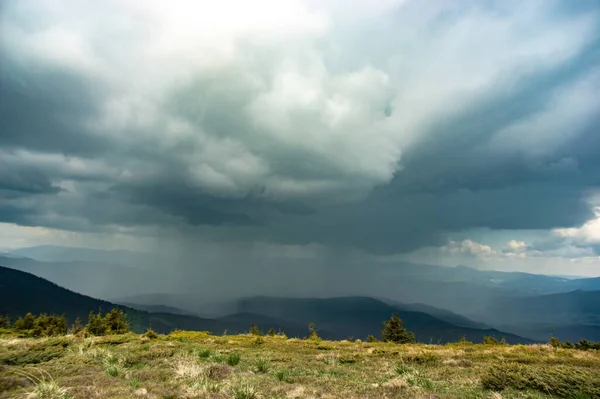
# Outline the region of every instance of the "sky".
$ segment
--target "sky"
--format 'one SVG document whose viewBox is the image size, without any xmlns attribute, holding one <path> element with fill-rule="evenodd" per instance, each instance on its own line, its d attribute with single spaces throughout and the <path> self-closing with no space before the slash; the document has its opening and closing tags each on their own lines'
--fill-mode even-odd
<svg viewBox="0 0 600 399">
<path fill-rule="evenodd" d="M 6 249 L 45 244 L 158 251 L 173 254 L 208 254 L 213 262 L 250 259 L 290 258 L 342 268 L 347 261 L 401 261 L 540 273 L 600 276 L 600 61 L 600 4 L 596 1 L 529 1 L 357 0 L 350 3 L 339 0 L 171 1 L 145 0 L 3 0 L 0 5 L 0 247 Z"/>
</svg>

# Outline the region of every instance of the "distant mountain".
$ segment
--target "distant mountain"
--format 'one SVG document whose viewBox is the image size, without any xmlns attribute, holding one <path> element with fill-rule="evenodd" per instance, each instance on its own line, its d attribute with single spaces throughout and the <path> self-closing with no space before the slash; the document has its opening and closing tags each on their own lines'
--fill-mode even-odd
<svg viewBox="0 0 600 399">
<path fill-rule="evenodd" d="M 463 316 L 447 310 L 420 303 L 411 303 L 407 304 L 403 303 L 398 303 L 391 301 L 383 301 L 401 310 L 421 312 L 428 314 L 448 323 L 458 326 L 479 329 L 487 329 L 491 326 L 471 320 Z"/>
<path fill-rule="evenodd" d="M 452 267 L 416 264 L 402 262 L 380 265 L 375 271 L 386 276 L 395 276 L 409 282 L 418 281 L 439 284 L 455 284 L 459 286 L 466 283 L 473 286 L 498 289 L 505 292 L 517 293 L 522 295 L 543 294 L 566 292 L 578 289 L 587 290 L 600 290 L 600 278 L 579 278 L 551 276 L 519 272 L 510 272 L 487 270 L 481 270 L 463 266 Z"/>
<path fill-rule="evenodd" d="M 126 304 L 138 309 L 147 310 L 159 305 L 180 309 L 177 313 L 182 313 L 196 315 L 202 317 L 217 318 L 237 312 L 237 308 L 235 300 L 206 302 L 205 300 L 200 300 L 196 297 L 192 295 L 182 294 L 158 293 L 144 294 L 115 298 L 110 299 L 114 302 Z"/>
<path fill-rule="evenodd" d="M 154 254 L 125 250 L 105 250 L 86 248 L 49 245 L 43 245 L 41 246 L 27 247 L 9 251 L 8 252 L 13 255 L 25 257 L 46 262 L 68 262 L 72 261 L 108 263 L 126 265 L 135 265 L 140 266 L 148 263 L 152 264 L 165 260 Z"/>
<path fill-rule="evenodd" d="M 600 340 L 600 291 L 590 291 L 576 290 L 571 292 L 522 297 L 505 297 L 495 298 L 487 303 L 487 307 L 481 309 L 479 313 L 471 316 L 493 325 L 497 328 L 534 339 L 546 340 L 551 336 L 555 336 L 561 339 L 579 340 L 584 339 L 595 341 Z"/>
<path fill-rule="evenodd" d="M 196 316 L 188 312 L 181 309 L 169 306 L 161 305 L 144 305 L 134 304 L 123 302 L 115 302 L 116 304 L 151 313 L 168 313 L 180 315 L 185 315 Z"/>
<path fill-rule="evenodd" d="M 505 325 L 500 326 L 501 329 L 522 336 L 541 341 L 547 341 L 551 337 L 558 337 L 561 341 L 568 340 L 575 342 L 584 339 L 596 342 L 600 341 L 600 325 L 581 325 L 577 324 L 569 325 L 562 325 L 538 323 L 529 323 L 527 324 Z"/>
<path fill-rule="evenodd" d="M 183 329 L 205 331 L 220 334 L 226 330 L 230 333 L 239 333 L 248 331 L 250 326 L 249 320 L 254 319 L 263 321 L 262 328 L 266 330 L 272 327 L 282 329 L 290 334 L 301 334 L 296 324 L 273 320 L 269 320 L 259 315 L 247 315 L 237 320 L 233 315 L 222 320 L 216 319 L 206 319 L 197 317 L 167 313 L 150 313 L 96 299 L 70 291 L 46 280 L 28 273 L 0 266 L 0 314 L 10 316 L 13 320 L 29 311 L 35 314 L 46 313 L 64 314 L 70 324 L 78 317 L 86 323 L 89 312 L 99 310 L 108 311 L 114 307 L 119 307 L 127 314 L 133 330 L 139 333 L 144 332 L 150 325 L 156 332 L 167 333 L 176 329 Z"/>
<path fill-rule="evenodd" d="M 570 279 L 559 277 L 516 272 L 507 272 L 480 270 L 467 267 L 450 267 L 414 264 L 401 262 L 395 262 L 374 266 L 371 270 L 371 274 L 378 276 L 377 285 L 378 296 L 389 298 L 397 302 L 408 303 L 419 303 L 445 309 L 473 320 L 498 327 L 505 321 L 496 314 L 492 319 L 490 309 L 494 304 L 509 298 L 527 297 L 573 291 L 579 289 L 589 291 L 600 290 L 600 278 Z"/>
<path fill-rule="evenodd" d="M 503 320 L 505 324 L 542 324 L 565 325 L 595 325 L 600 326 L 600 291 L 587 291 L 577 290 L 571 292 L 519 298 L 505 298 L 494 302 L 487 311 L 489 319 L 497 318 Z"/>
<path fill-rule="evenodd" d="M 404 321 L 407 328 L 414 333 L 419 341 L 428 343 L 449 342 L 456 341 L 464 337 L 475 342 L 481 342 L 484 336 L 494 336 L 499 339 L 503 337 L 510 343 L 524 343 L 532 341 L 513 334 L 506 333 L 492 329 L 480 329 L 461 327 L 448 323 L 423 312 L 404 310 L 396 308 L 376 299 L 364 297 L 346 297 L 325 299 L 297 298 L 254 297 L 242 299 L 238 303 L 239 311 L 268 316 L 276 319 L 290 321 L 300 324 L 316 323 L 318 329 L 329 332 L 333 335 L 320 334 L 327 338 L 342 339 L 350 335 L 356 338 L 364 338 L 369 334 L 380 336 L 383 321 L 388 319 L 394 313 L 398 313 Z"/>
<path fill-rule="evenodd" d="M 41 262 L 30 258 L 0 257 L 0 265 L 27 272 L 46 279 L 71 290 L 95 297 L 104 297 L 119 296 L 137 289 L 151 290 L 158 289 L 164 281 L 158 272 L 144 270 L 119 264 L 77 261 L 53 262 Z M 140 286 L 139 281 L 143 274 L 144 284 Z"/>
</svg>

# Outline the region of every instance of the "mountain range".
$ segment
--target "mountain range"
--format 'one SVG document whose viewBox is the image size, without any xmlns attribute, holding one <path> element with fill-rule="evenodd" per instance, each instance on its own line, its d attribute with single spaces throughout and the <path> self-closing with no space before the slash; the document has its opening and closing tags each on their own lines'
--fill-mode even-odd
<svg viewBox="0 0 600 399">
<path fill-rule="evenodd" d="M 338 337 L 347 334 L 357 336 L 379 330 L 381 319 L 371 331 L 375 319 L 393 309 L 412 317 L 410 312 L 427 315 L 447 325 L 439 327 L 448 332 L 450 326 L 478 330 L 494 329 L 544 342 L 551 335 L 570 340 L 600 340 L 600 278 L 581 278 L 483 270 L 463 266 L 453 267 L 414 264 L 403 262 L 382 262 L 366 265 L 364 270 L 349 270 L 338 277 L 349 290 L 329 296 L 355 298 L 357 305 L 369 310 L 361 313 L 356 309 L 347 313 L 347 321 L 336 321 L 335 314 L 325 317 L 316 307 L 337 305 L 317 301 L 333 299 L 321 293 L 314 292 L 314 287 L 306 285 L 306 295 L 297 295 L 299 284 L 291 290 L 289 285 L 271 284 L 280 290 L 244 292 L 238 288 L 251 287 L 267 275 L 275 281 L 285 274 L 275 265 L 261 267 L 259 272 L 236 276 L 236 283 L 227 281 L 195 287 L 195 281 L 182 275 L 189 288 L 181 292 L 171 276 L 170 262 L 163 256 L 157 256 L 152 262 L 166 262 L 162 267 L 151 267 L 143 262 L 153 255 L 127 251 L 107 251 L 51 246 L 17 249 L 0 256 L 0 264 L 40 276 L 70 290 L 148 312 L 215 320 L 237 314 L 247 319 L 247 314 L 275 318 L 282 325 L 292 324 L 303 335 L 307 321 L 320 321 L 320 328 Z M 315 314 L 293 319 L 270 313 L 257 307 L 247 308 L 252 301 L 263 301 L 265 306 L 288 309 L 293 313 L 298 312 L 297 304 L 286 300 L 304 301 L 307 307 L 313 306 Z M 424 328 L 421 333 L 432 339 L 439 336 Z M 307 275 L 319 270 L 299 269 Z M 378 305 L 371 307 L 369 300 L 378 300 Z M 420 319 L 418 326 L 426 325 L 426 319 Z M 193 266 L 198 270 L 203 270 L 201 264 Z"/>
<path fill-rule="evenodd" d="M 85 321 L 88 313 L 100 309 L 108 310 L 116 306 L 122 308 L 127 314 L 135 331 L 142 332 L 149 326 L 159 332 L 167 332 L 178 329 L 202 330 L 220 334 L 224 331 L 235 333 L 247 331 L 252 322 L 265 330 L 271 328 L 284 331 L 291 336 L 306 336 L 308 331 L 306 327 L 310 322 L 316 322 L 321 336 L 331 339 L 340 339 L 350 337 L 365 339 L 368 334 L 379 335 L 383 321 L 396 312 L 405 320 L 406 327 L 415 333 L 418 340 L 425 342 L 442 342 L 456 341 L 462 337 L 479 343 L 487 335 L 505 339 L 511 343 L 526 343 L 531 341 L 522 337 L 491 329 L 483 330 L 456 326 L 421 312 L 400 310 L 375 299 L 358 297 L 319 299 L 303 299 L 255 297 L 239 301 L 239 312 L 216 319 L 209 319 L 192 316 L 161 312 L 157 313 L 139 310 L 96 299 L 70 291 L 46 280 L 28 273 L 0 266 L 0 314 L 5 314 L 14 319 L 28 312 L 64 314 L 71 323 L 78 317 Z"/>
</svg>

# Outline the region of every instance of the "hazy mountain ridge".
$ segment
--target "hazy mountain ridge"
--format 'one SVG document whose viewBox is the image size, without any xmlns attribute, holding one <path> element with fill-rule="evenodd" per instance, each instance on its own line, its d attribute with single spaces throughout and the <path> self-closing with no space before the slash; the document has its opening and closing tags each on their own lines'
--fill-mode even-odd
<svg viewBox="0 0 600 399">
<path fill-rule="evenodd" d="M 205 331 L 220 334 L 225 330 L 235 333 L 241 333 L 250 329 L 248 325 L 230 319 L 222 321 L 215 319 L 205 319 L 193 316 L 164 313 L 151 313 L 97 299 L 71 291 L 32 274 L 0 266 L 0 314 L 5 314 L 14 319 L 30 311 L 35 314 L 44 313 L 64 314 L 70 324 L 78 317 L 85 322 L 90 311 L 96 312 L 100 309 L 105 312 L 116 306 L 124 310 L 130 320 L 132 329 L 136 332 L 144 332 L 148 326 L 160 333 L 167 333 L 176 329 L 183 329 Z M 292 325 L 290 330 L 294 330 Z"/>
<path fill-rule="evenodd" d="M 251 298 L 258 294 L 270 297 L 293 297 L 316 298 L 339 297 L 377 297 L 398 310 L 422 312 L 454 326 L 478 329 L 493 328 L 544 341 L 553 333 L 563 339 L 576 337 L 594 340 L 600 339 L 596 327 L 600 326 L 600 302 L 594 300 L 600 291 L 600 278 L 570 278 L 523 273 L 481 270 L 463 266 L 455 267 L 424 265 L 402 262 L 383 262 L 364 266 L 374 269 L 361 280 L 353 278 L 354 269 L 337 278 L 344 283 L 362 281 L 363 285 L 349 286 L 346 294 L 314 292 L 309 280 L 296 285 L 294 293 L 288 293 L 285 284 L 264 292 L 257 288 L 259 292 L 249 295 L 236 289 L 235 285 L 241 283 L 251 287 L 267 275 L 273 279 L 283 278 L 287 274 L 274 269 L 276 265 L 266 265 L 258 272 L 237 276 L 226 291 L 222 289 L 224 282 L 210 284 L 210 277 L 194 281 L 194 290 L 182 291 L 174 290 L 180 286 L 171 277 L 168 265 L 150 271 L 127 265 L 126 257 L 117 263 L 102 263 L 85 261 L 43 262 L 27 258 L 15 258 L 18 254 L 33 253 L 72 258 L 85 255 L 100 258 L 129 254 L 131 251 L 107 251 L 51 246 L 44 246 L 12 251 L 9 257 L 0 257 L 1 264 L 41 276 L 71 290 L 151 312 L 155 311 L 214 319 L 239 312 L 237 301 L 241 298 Z M 301 269 L 304 275 L 320 275 L 311 269 Z M 185 270 L 177 270 L 182 275 L 185 280 Z M 298 295 L 305 290 L 308 294 Z"/>
<path fill-rule="evenodd" d="M 139 332 L 150 326 L 160 332 L 166 332 L 176 329 L 204 330 L 219 334 L 226 330 L 232 333 L 248 331 L 249 322 L 257 324 L 265 331 L 270 328 L 280 329 L 291 335 L 302 336 L 308 334 L 305 325 L 312 321 L 319 323 L 322 335 L 327 338 L 365 337 L 369 334 L 379 334 L 382 322 L 398 310 L 372 298 L 335 298 L 324 300 L 301 299 L 278 299 L 252 298 L 240 302 L 240 312 L 218 319 L 204 319 L 192 316 L 163 313 L 151 313 L 121 306 L 131 318 L 134 329 Z M 75 293 L 34 275 L 8 268 L 0 267 L 0 313 L 4 313 L 14 318 L 27 312 L 64 314 L 71 323 L 77 316 L 85 320 L 89 311 L 96 311 L 100 308 L 107 310 L 116 305 Z M 418 339 L 436 342 L 454 341 L 463 336 L 473 340 L 481 341 L 484 335 L 494 335 L 500 338 L 505 336 L 508 342 L 521 343 L 531 341 L 514 335 L 502 333 L 496 330 L 477 330 L 454 326 L 423 313 L 398 311 L 405 320 L 408 328 L 416 333 Z M 296 302 L 295 308 L 279 308 L 285 312 L 292 311 L 281 317 L 272 314 L 273 306 L 277 307 L 282 303 L 287 305 Z M 272 304 L 271 310 L 265 307 L 265 299 Z M 302 308 L 310 310 L 310 312 L 298 312 Z M 255 312 L 248 307 L 254 307 Z"/>
<path fill-rule="evenodd" d="M 522 343 L 531 341 L 515 335 L 506 333 L 493 329 L 478 329 L 456 326 L 422 312 L 399 309 L 373 298 L 363 297 L 343 297 L 322 299 L 310 298 L 296 298 L 254 297 L 238 301 L 239 311 L 265 315 L 274 318 L 307 324 L 314 321 L 318 328 L 334 332 L 336 339 L 345 338 L 342 331 L 354 337 L 364 338 L 368 335 L 379 335 L 383 321 L 388 319 L 393 314 L 398 313 L 408 329 L 414 332 L 418 340 L 422 342 L 448 342 L 457 341 L 464 337 L 475 342 L 481 342 L 484 336 L 494 336 L 500 339 L 504 337 L 509 343 Z"/>
</svg>

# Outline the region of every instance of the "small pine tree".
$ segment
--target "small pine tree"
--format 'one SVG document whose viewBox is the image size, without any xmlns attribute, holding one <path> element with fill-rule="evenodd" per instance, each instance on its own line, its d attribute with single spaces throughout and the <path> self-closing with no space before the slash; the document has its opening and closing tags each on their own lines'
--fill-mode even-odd
<svg viewBox="0 0 600 399">
<path fill-rule="evenodd" d="M 276 335 L 276 333 L 274 329 L 275 328 L 270 328 L 267 334 L 268 335 L 272 337 Z"/>
<path fill-rule="evenodd" d="M 252 323 L 250 329 L 250 333 L 251 335 L 262 336 L 263 334 L 259 327 Z"/>
<path fill-rule="evenodd" d="M 491 336 L 484 336 L 483 343 L 489 345 L 499 345 L 499 341 L 495 337 Z"/>
<path fill-rule="evenodd" d="M 66 318 L 62 316 L 42 314 L 37 317 L 34 328 L 34 336 L 52 336 L 65 335 L 67 332 L 67 325 Z"/>
<path fill-rule="evenodd" d="M 88 317 L 88 323 L 85 328 L 86 332 L 92 335 L 97 336 L 101 336 L 107 334 L 107 327 L 104 319 L 103 319 L 100 310 L 97 315 L 91 310 Z"/>
<path fill-rule="evenodd" d="M 158 338 L 158 334 L 153 330 L 150 328 L 148 328 L 144 335 L 144 337 L 151 339 L 155 339 Z"/>
<path fill-rule="evenodd" d="M 35 317 L 32 313 L 27 313 L 25 316 L 18 318 L 15 322 L 14 326 L 13 326 L 15 330 L 20 331 L 24 331 L 33 330 L 35 323 L 36 318 Z"/>
<path fill-rule="evenodd" d="M 110 312 L 105 315 L 104 320 L 107 329 L 109 334 L 124 334 L 129 332 L 129 324 L 127 320 L 127 316 L 120 308 L 114 307 Z"/>
<path fill-rule="evenodd" d="M 550 337 L 549 339 L 549 343 L 552 347 L 557 348 L 562 348 L 563 346 L 563 345 L 559 339 L 555 337 Z"/>
<path fill-rule="evenodd" d="M 82 333 L 84 329 L 84 325 L 82 323 L 80 318 L 78 317 L 77 317 L 69 329 L 69 333 L 74 335 L 78 335 Z"/>
<path fill-rule="evenodd" d="M 309 339 L 314 340 L 320 340 L 320 338 L 317 332 L 315 323 L 311 322 L 308 326 L 310 334 Z"/>
<path fill-rule="evenodd" d="M 567 340 L 565 340 L 563 347 L 569 349 L 573 349 L 575 347 L 571 341 Z"/>
<path fill-rule="evenodd" d="M 0 328 L 10 328 L 10 320 L 8 316 L 1 316 L 0 314 Z"/>
<path fill-rule="evenodd" d="M 415 338 L 413 333 L 408 331 L 404 326 L 403 322 L 397 314 L 392 314 L 391 318 L 383 323 L 384 327 L 382 330 L 382 337 L 383 341 L 392 342 L 402 344 L 407 343 L 411 343 L 415 342 Z"/>
<path fill-rule="evenodd" d="M 380 342 L 379 341 L 376 337 L 372 335 L 368 335 L 366 339 L 366 342 L 372 343 L 376 342 Z"/>
<path fill-rule="evenodd" d="M 468 340 L 466 336 L 463 335 L 459 341 L 458 342 L 462 344 L 473 344 L 472 342 Z"/>
</svg>

